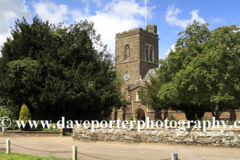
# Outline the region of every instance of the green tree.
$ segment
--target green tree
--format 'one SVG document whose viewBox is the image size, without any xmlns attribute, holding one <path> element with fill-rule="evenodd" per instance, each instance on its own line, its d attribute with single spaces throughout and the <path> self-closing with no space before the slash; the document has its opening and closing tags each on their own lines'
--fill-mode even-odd
<svg viewBox="0 0 240 160">
<path fill-rule="evenodd" d="M 19 121 L 23 120 L 26 121 L 27 120 L 31 120 L 31 116 L 30 112 L 28 108 L 24 103 L 21 107 L 21 108 L 19 116 Z"/>
<path fill-rule="evenodd" d="M 145 86 L 140 88 L 139 94 L 140 100 L 142 104 L 146 105 L 153 110 L 158 111 L 162 109 L 168 109 L 169 107 L 170 106 L 163 101 L 160 101 L 160 100 L 157 95 L 161 87 L 165 82 L 165 80 L 163 76 L 161 77 L 154 77 L 150 76 L 150 82 L 145 81 Z M 157 70 L 156 72 L 158 72 Z"/>
<path fill-rule="evenodd" d="M 0 119 L 1 117 L 5 117 L 5 116 L 9 118 L 10 120 L 11 118 L 11 124 L 9 128 L 7 129 L 11 129 L 13 130 L 18 129 L 18 127 L 16 121 L 18 118 L 19 114 L 19 110 L 17 106 L 5 105 L 7 106 L 3 106 L 3 107 L 0 111 Z M 7 121 L 8 124 L 5 124 L 7 127 L 8 125 L 10 123 L 8 122 Z"/>
<path fill-rule="evenodd" d="M 207 110 L 211 110 L 213 116 L 219 119 L 221 113 L 229 109 L 238 108 L 240 97 L 239 93 L 240 89 L 239 74 L 240 74 L 238 66 L 240 61 L 239 52 L 240 54 L 240 35 L 239 28 L 234 25 L 230 26 L 220 27 L 211 31 L 208 28 L 208 24 L 199 25 L 199 23 L 195 22 L 193 24 L 188 26 L 185 31 L 178 33 L 183 36 L 177 40 L 176 51 L 171 51 L 166 59 L 161 61 L 160 71 L 161 75 L 166 77 L 167 81 L 161 88 L 159 91 L 159 98 L 163 101 L 169 101 L 178 107 L 185 106 L 186 110 L 184 111 L 191 111 L 196 113 L 200 110 L 202 113 Z"/>
<path fill-rule="evenodd" d="M 29 123 L 26 123 L 26 121 L 31 120 L 31 116 L 30 112 L 28 108 L 24 103 L 21 107 L 20 113 L 19 116 L 19 123 L 21 121 L 25 121 L 23 122 L 27 124 L 26 125 L 23 129 L 23 126 L 21 126 L 21 129 L 24 130 L 29 130 L 30 128 Z"/>
<path fill-rule="evenodd" d="M 12 39 L 8 38 L 2 49 L 2 58 L 0 58 L 0 96 L 4 98 L 9 98 L 16 104 L 26 103 L 31 113 L 34 118 L 42 118 L 56 120 L 60 120 L 62 115 L 69 119 L 100 119 L 104 116 L 109 115 L 113 106 L 118 108 L 125 105 L 126 100 L 123 95 L 119 92 L 121 84 L 114 69 L 113 60 L 112 55 L 107 51 L 107 46 L 102 44 L 100 35 L 96 34 L 93 23 L 86 21 L 81 21 L 64 28 L 62 24 L 56 26 L 42 21 L 35 16 L 32 24 L 28 24 L 24 18 L 21 21 L 17 20 L 15 27 L 12 31 Z"/>
</svg>

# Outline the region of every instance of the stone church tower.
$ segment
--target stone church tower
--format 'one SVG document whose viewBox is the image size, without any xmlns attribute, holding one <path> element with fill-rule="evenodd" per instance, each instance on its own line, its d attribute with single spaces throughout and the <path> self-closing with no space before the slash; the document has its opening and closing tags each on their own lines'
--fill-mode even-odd
<svg viewBox="0 0 240 160">
<path fill-rule="evenodd" d="M 126 93 L 126 97 L 133 103 L 124 110 L 121 109 L 113 111 L 112 115 L 112 119 L 128 120 L 129 116 L 139 119 L 144 119 L 146 116 L 154 118 L 155 114 L 151 110 L 147 108 L 147 106 L 141 104 L 138 98 L 138 92 L 141 86 L 144 86 L 144 81 L 147 76 L 147 74 L 151 69 L 158 68 L 158 63 L 159 59 L 158 52 L 158 42 L 157 25 L 148 25 L 145 30 L 141 28 L 138 28 L 116 34 L 116 44 L 115 53 L 116 61 L 115 63 L 118 74 L 125 81 L 122 87 L 122 91 Z"/>
</svg>

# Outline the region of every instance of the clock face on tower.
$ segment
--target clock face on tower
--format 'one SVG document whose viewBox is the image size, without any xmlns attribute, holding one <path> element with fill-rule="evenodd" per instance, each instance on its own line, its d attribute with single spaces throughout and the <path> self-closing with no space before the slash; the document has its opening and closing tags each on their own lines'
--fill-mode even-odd
<svg viewBox="0 0 240 160">
<path fill-rule="evenodd" d="M 124 80 L 126 81 L 129 80 L 129 74 L 127 72 L 124 76 Z"/>
</svg>

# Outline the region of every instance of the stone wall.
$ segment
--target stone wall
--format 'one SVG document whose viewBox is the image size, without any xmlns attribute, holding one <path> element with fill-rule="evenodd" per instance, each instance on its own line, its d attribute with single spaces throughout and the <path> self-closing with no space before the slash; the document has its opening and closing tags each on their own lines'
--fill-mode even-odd
<svg viewBox="0 0 240 160">
<path fill-rule="evenodd" d="M 131 129 L 96 129 L 94 133 L 90 131 L 92 130 L 79 128 L 74 128 L 72 136 L 74 140 L 87 141 L 116 141 L 120 142 L 143 143 L 160 143 L 177 144 L 198 145 L 215 146 L 236 147 L 240 147 L 240 130 L 227 130 L 223 131 L 219 130 L 213 130 L 205 132 L 201 132 L 200 130 L 188 131 L 181 132 L 176 129 L 168 129 L 170 130 L 162 129 L 157 129 L 153 130 L 151 129 L 147 130 L 147 129 L 141 131 L 140 133 L 135 130 Z"/>
<path fill-rule="evenodd" d="M 240 119 L 240 111 L 235 110 L 237 111 L 232 110 L 230 111 L 223 112 L 220 116 L 220 119 L 235 120 Z M 212 113 L 211 112 L 207 112 L 204 114 L 204 118 L 212 118 Z"/>
<path fill-rule="evenodd" d="M 147 106 L 141 104 L 140 101 L 136 101 L 138 102 L 133 102 L 133 104 L 128 106 L 126 110 L 126 115 L 125 120 L 128 120 L 128 117 L 131 116 L 135 116 L 134 111 L 136 111 L 137 108 L 142 108 L 145 112 L 147 117 L 150 117 L 151 120 L 155 120 L 155 112 L 151 112 L 151 110 L 147 108 Z M 166 119 L 168 116 L 173 115 L 175 119 L 180 120 L 187 120 L 186 116 L 184 112 L 180 112 L 172 110 L 166 110 L 164 111 L 159 111 L 156 113 L 156 117 L 159 119 Z M 233 111 L 229 111 L 223 112 L 220 116 L 220 120 L 226 120 L 231 121 L 236 120 L 240 120 L 240 111 L 236 111 L 232 110 Z M 210 112 L 205 112 L 204 116 L 202 117 L 205 119 L 211 119 L 212 117 L 212 113 Z M 120 118 L 120 120 L 124 120 L 122 118 L 122 114 L 123 112 L 119 113 L 119 114 L 117 118 Z M 134 93 L 134 91 L 131 92 Z M 133 113 L 132 111 L 133 109 Z"/>
<path fill-rule="evenodd" d="M 173 115 L 177 120 L 187 120 L 186 117 L 185 113 L 183 112 L 171 110 L 163 110 L 165 111 L 160 111 L 157 113 L 157 117 L 160 119 L 166 119 L 169 115 Z M 240 118 L 240 111 L 236 110 L 231 110 L 233 111 L 227 111 L 223 112 L 220 116 L 220 120 L 228 120 L 230 121 L 235 120 L 239 120 Z M 212 117 L 212 113 L 210 112 L 205 112 L 204 116 L 202 117 L 205 119 L 211 119 Z"/>
<path fill-rule="evenodd" d="M 221 114 L 220 117 L 221 120 L 230 120 L 228 121 L 236 120 L 240 119 L 240 111 L 236 111 L 232 110 L 230 111 L 226 111 Z M 164 119 L 169 115 L 171 114 L 172 115 L 177 119 L 180 120 L 187 120 L 184 112 L 179 112 L 171 110 L 167 110 L 169 111 L 164 111 L 166 112 L 165 116 L 161 116 L 160 118 Z M 212 113 L 210 112 L 205 112 L 205 113 L 203 117 L 203 118 L 207 119 L 211 119 L 212 117 Z"/>
</svg>

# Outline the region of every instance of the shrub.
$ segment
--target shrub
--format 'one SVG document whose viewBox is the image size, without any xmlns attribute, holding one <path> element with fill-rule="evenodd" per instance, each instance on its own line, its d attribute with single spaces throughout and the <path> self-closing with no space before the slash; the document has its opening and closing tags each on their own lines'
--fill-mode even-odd
<svg viewBox="0 0 240 160">
<path fill-rule="evenodd" d="M 24 103 L 21 107 L 19 118 L 19 121 L 22 121 L 23 119 L 24 123 L 29 120 L 31 120 L 31 116 L 30 112 L 28 108 Z M 24 129 L 21 125 L 21 130 L 26 130 L 24 131 L 29 130 L 30 127 L 28 123 L 27 122 L 25 127 Z"/>
<path fill-rule="evenodd" d="M 42 130 L 47 131 L 60 131 L 60 129 L 56 127 L 57 128 L 54 128 L 52 127 L 57 125 L 51 125 L 50 128 L 45 128 Z"/>
<path fill-rule="evenodd" d="M 5 116 L 11 119 L 11 121 L 11 126 L 7 129 L 11 129 L 14 130 L 18 129 L 18 127 L 16 121 L 18 118 L 19 114 L 19 110 L 17 106 L 13 106 L 7 105 L 3 107 L 0 111 L 0 117 L 5 117 Z M 5 125 L 9 126 L 8 125 L 8 123 L 10 123 L 10 122 L 7 122 Z M 2 130 L 1 126 L 0 129 L 1 130 Z"/>
<path fill-rule="evenodd" d="M 168 122 L 167 123 L 169 127 L 171 121 L 177 121 L 177 120 L 173 115 L 169 114 L 167 118 Z"/>
<path fill-rule="evenodd" d="M 211 121 L 210 122 L 212 126 L 213 123 L 212 118 L 202 118 L 200 122 L 201 122 L 201 128 L 203 128 L 203 121 Z M 208 122 L 206 122 L 206 123 L 207 123 Z"/>
<path fill-rule="evenodd" d="M 232 121 L 228 121 L 228 125 L 234 125 L 235 121 L 233 119 Z M 221 122 L 220 121 L 220 123 L 221 123 Z"/>
<path fill-rule="evenodd" d="M 170 114 L 169 114 L 167 118 L 168 121 L 170 122 L 174 120 L 176 120 L 174 116 Z"/>
<path fill-rule="evenodd" d="M 129 122 L 130 121 L 134 119 L 132 115 L 131 114 L 128 118 Z"/>
<path fill-rule="evenodd" d="M 43 131 L 43 128 L 41 122 L 39 122 L 36 128 L 33 124 L 33 127 L 28 130 L 33 131 Z"/>
</svg>

